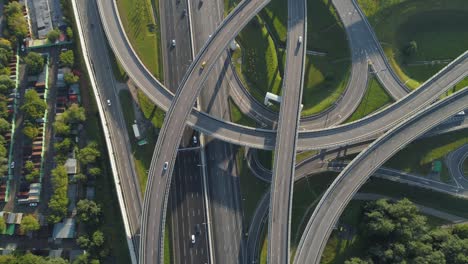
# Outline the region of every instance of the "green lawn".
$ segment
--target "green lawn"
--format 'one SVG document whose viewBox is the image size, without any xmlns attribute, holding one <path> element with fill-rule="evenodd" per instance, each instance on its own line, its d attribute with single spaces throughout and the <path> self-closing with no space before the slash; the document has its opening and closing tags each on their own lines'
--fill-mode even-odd
<svg viewBox="0 0 468 264">
<path fill-rule="evenodd" d="M 164 77 L 161 53 L 161 40 L 159 22 L 158 0 L 117 0 L 117 4 L 121 20 L 127 35 L 133 47 L 143 62 L 152 74 L 162 81 Z"/>
<path fill-rule="evenodd" d="M 317 154 L 319 152 L 315 150 L 310 150 L 312 151 L 303 151 L 297 154 L 296 155 L 296 164 L 297 164 L 308 158 Z"/>
<path fill-rule="evenodd" d="M 445 94 L 441 95 L 441 99 L 454 93 L 466 87 L 468 87 L 468 77 L 458 83 L 451 89 L 448 90 Z"/>
<path fill-rule="evenodd" d="M 263 241 L 263 242 L 260 254 L 260 258 L 259 263 L 262 264 L 267 264 L 268 245 L 268 242 L 266 238 L 265 240 L 265 235 Z"/>
<path fill-rule="evenodd" d="M 171 264 L 173 263 L 172 254 L 173 254 L 171 240 L 172 234 L 171 236 L 172 232 L 170 222 L 171 221 L 167 221 L 166 224 L 164 235 L 164 264 Z M 166 215 L 166 219 L 170 219 L 170 215 Z"/>
<path fill-rule="evenodd" d="M 102 171 L 101 177 L 97 177 L 95 182 L 96 192 L 96 201 L 101 205 L 102 211 L 102 225 L 101 229 L 104 233 L 106 240 L 106 246 L 110 251 L 109 255 L 110 263 L 126 264 L 131 262 L 126 240 L 126 236 L 121 213 L 117 198 L 113 176 L 109 164 L 109 160 L 107 153 L 106 144 L 104 138 L 96 104 L 91 90 L 87 92 L 92 106 L 86 109 L 86 115 L 87 119 L 84 125 L 88 140 L 98 142 L 102 155 L 100 159 L 100 167 Z"/>
<path fill-rule="evenodd" d="M 345 224 L 346 232 L 351 232 L 348 237 L 345 236 L 337 230 L 333 231 L 325 248 L 322 257 L 321 263 L 325 264 L 342 263 L 351 257 L 357 256 L 364 252 L 366 247 L 362 232 L 358 230 L 360 223 L 363 218 L 363 206 L 367 203 L 363 201 L 352 200 L 348 205 L 341 216 L 339 221 L 340 225 Z"/>
<path fill-rule="evenodd" d="M 246 230 L 248 230 L 253 213 L 254 213 L 258 203 L 262 197 L 269 187 L 269 184 L 265 183 L 254 176 L 248 167 L 244 158 L 244 149 L 240 147 L 237 156 L 237 162 L 239 169 L 240 173 L 240 187 L 242 199 L 243 208 L 244 216 L 244 223 L 246 226 Z"/>
<path fill-rule="evenodd" d="M 231 100 L 233 99 L 229 99 L 230 115 L 231 121 L 238 124 L 251 127 L 255 127 L 257 126 L 254 120 L 243 114 L 236 104 Z"/>
<path fill-rule="evenodd" d="M 351 122 L 362 118 L 376 111 L 393 102 L 393 100 L 388 94 L 377 79 L 373 77 L 369 79 L 367 90 L 361 102 L 358 107 L 352 115 L 346 122 Z"/>
<path fill-rule="evenodd" d="M 389 1 L 379 0 L 357 0 L 373 26 L 373 27 L 393 68 L 403 82 L 407 83 L 408 87 L 414 89 L 447 64 L 439 64 L 419 65 L 421 61 L 449 60 L 453 59 L 468 49 L 468 32 L 466 28 L 466 18 L 468 14 L 468 6 L 465 0 L 414 0 L 410 1 L 400 0 Z M 409 55 L 404 55 L 404 50 L 410 41 L 415 41 L 417 45 L 417 50 Z"/>
<path fill-rule="evenodd" d="M 164 120 L 165 114 L 165 112 L 156 106 L 144 93 L 139 90 L 137 95 L 138 99 L 138 102 L 144 115 L 147 119 L 151 120 L 156 129 L 160 129 L 162 126 Z"/>
<path fill-rule="evenodd" d="M 376 193 L 396 198 L 403 198 L 405 197 L 417 204 L 429 207 L 463 217 L 468 219 L 468 203 L 468 199 L 459 198 L 448 194 L 437 192 L 423 188 L 419 188 L 409 185 L 373 177 L 359 190 L 363 192 Z"/>
<path fill-rule="evenodd" d="M 342 94 L 347 84 L 350 66 L 350 56 L 344 29 L 336 16 L 333 7 L 326 4 L 326 0 L 308 0 L 308 21 L 307 48 L 311 50 L 327 53 L 324 57 L 307 55 L 306 62 L 303 98 L 304 109 L 300 115 L 304 116 L 319 113 L 332 105 Z M 272 0 L 268 6 L 260 13 L 261 23 L 265 23 L 266 27 L 260 27 L 251 22 L 242 32 L 238 39 L 243 49 L 242 75 L 250 91 L 256 99 L 262 101 L 267 91 L 277 94 L 281 94 L 281 78 L 285 62 L 283 56 L 287 31 L 286 25 L 287 17 L 286 1 Z M 248 73 L 244 69 L 251 69 L 252 73 Z M 261 52 L 265 55 L 258 57 Z M 273 107 L 276 111 L 279 107 Z"/>
<path fill-rule="evenodd" d="M 275 94 L 280 94 L 280 91 L 282 79 L 282 74 L 279 69 L 279 58 L 273 41 L 265 27 L 262 20 L 257 16 L 241 31 L 237 38 L 237 40 L 242 49 L 242 63 L 240 71 L 243 78 L 253 96 L 262 102 L 267 91 L 271 92 Z"/>
<path fill-rule="evenodd" d="M 132 101 L 132 97 L 129 91 L 124 90 L 119 93 L 119 97 L 122 108 L 126 110 L 123 112 L 132 149 L 132 154 L 134 159 L 136 172 L 137 172 L 141 191 L 144 195 L 148 175 L 147 172 L 149 169 L 157 138 L 157 132 L 155 128 L 152 128 L 143 135 L 148 142 L 148 144 L 141 146 L 137 146 L 137 141 L 134 136 L 133 131 L 132 125 L 135 119 L 135 114 L 133 108 Z"/>
<path fill-rule="evenodd" d="M 431 171 L 433 161 L 438 160 L 442 161 L 447 154 L 463 145 L 468 143 L 468 129 L 462 129 L 464 130 L 457 131 L 415 141 L 399 152 L 386 163 L 385 166 L 409 172 L 425 175 Z"/>
</svg>

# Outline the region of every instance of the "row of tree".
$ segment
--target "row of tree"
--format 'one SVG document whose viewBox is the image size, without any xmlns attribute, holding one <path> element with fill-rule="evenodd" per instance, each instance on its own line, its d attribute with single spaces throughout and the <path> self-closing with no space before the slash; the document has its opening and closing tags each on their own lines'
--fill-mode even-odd
<svg viewBox="0 0 468 264">
<path fill-rule="evenodd" d="M 61 258 L 55 258 L 43 257 L 31 254 L 32 253 L 22 254 L 16 254 L 14 253 L 10 255 L 0 255 L 0 264 L 68 264 L 69 262 Z"/>
<path fill-rule="evenodd" d="M 364 230 L 365 236 L 368 247 L 365 258 L 353 258 L 347 261 L 346 264 L 388 264 L 393 263 L 436 264 L 464 264 L 468 263 L 468 224 L 457 225 L 452 228 L 433 228 L 429 227 L 426 217 L 420 214 L 418 209 L 413 203 L 406 199 L 401 200 L 393 203 L 383 199 L 368 204 L 365 209 L 365 218 L 361 230 Z"/>
</svg>

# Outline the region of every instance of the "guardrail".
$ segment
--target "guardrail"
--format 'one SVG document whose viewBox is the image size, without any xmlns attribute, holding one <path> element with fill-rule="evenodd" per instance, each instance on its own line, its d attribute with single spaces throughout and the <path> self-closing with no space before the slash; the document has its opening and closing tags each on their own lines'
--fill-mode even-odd
<svg viewBox="0 0 468 264">
<path fill-rule="evenodd" d="M 468 89 L 464 89 L 443 100 L 436 103 L 420 111 L 410 118 L 396 126 L 370 145 L 365 151 L 361 152 L 333 182 L 322 197 L 309 221 L 305 232 L 302 237 L 298 249 L 304 248 L 304 242 L 310 233 L 313 224 L 313 220 L 316 219 L 318 214 L 324 212 L 336 212 L 329 216 L 333 218 L 331 222 L 327 223 L 326 230 L 320 229 L 326 233 L 322 233 L 324 239 L 319 241 L 319 247 L 312 246 L 313 254 L 313 259 L 307 259 L 313 263 L 318 263 L 320 260 L 320 254 L 324 249 L 326 242 L 326 238 L 330 235 L 333 225 L 338 219 L 339 215 L 344 209 L 351 197 L 375 170 L 379 167 L 390 157 L 420 135 L 439 124 L 449 117 L 464 109 L 468 100 Z M 365 174 L 362 174 L 356 184 L 350 187 L 351 189 L 344 194 L 344 201 L 333 211 L 324 207 L 331 195 L 339 190 L 344 179 L 350 179 L 348 177 L 359 164 L 362 164 L 371 153 L 396 135 L 415 124 L 422 118 L 431 116 L 433 114 L 437 114 L 436 118 L 429 123 L 425 123 L 422 127 L 406 137 L 404 141 L 400 142 L 398 146 L 389 150 L 382 158 L 376 160 L 375 155 L 370 168 L 367 169 Z M 300 261 L 297 255 L 295 263 Z M 445 112 L 439 111 L 445 108 Z M 323 237 L 314 237 L 317 239 Z"/>
<path fill-rule="evenodd" d="M 116 165 L 115 156 L 106 118 L 99 91 L 97 87 L 94 71 L 92 70 L 89 56 L 86 47 L 81 26 L 80 18 L 77 9 L 76 0 L 71 0 L 74 14 L 76 20 L 79 37 L 82 50 L 87 71 L 89 74 L 91 84 L 97 105 L 105 140 L 106 142 L 109 158 L 117 196 L 119 203 L 125 230 L 126 238 L 132 264 L 137 264 L 137 258 L 132 239 L 127 211 L 126 209 L 119 178 L 118 170 Z"/>
</svg>

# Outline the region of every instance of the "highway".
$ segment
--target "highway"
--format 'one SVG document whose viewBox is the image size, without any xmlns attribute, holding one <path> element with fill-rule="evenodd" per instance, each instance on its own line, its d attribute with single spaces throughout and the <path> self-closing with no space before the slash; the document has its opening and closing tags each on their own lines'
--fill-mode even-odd
<svg viewBox="0 0 468 264">
<path fill-rule="evenodd" d="M 449 170 L 449 171 L 458 187 L 468 190 L 468 182 L 467 175 L 465 175 L 463 168 L 463 164 L 468 157 L 468 144 L 466 144 L 448 154 L 445 160 L 445 162 Z"/>
<path fill-rule="evenodd" d="M 209 213 L 211 217 L 211 230 L 212 236 L 211 247 L 213 259 L 211 263 L 220 263 L 233 264 L 241 262 L 244 248 L 242 236 L 243 232 L 242 213 L 240 191 L 239 171 L 235 157 L 239 148 L 211 137 L 206 137 L 206 160 L 208 199 L 210 204 Z M 227 62 L 225 52 L 220 58 L 211 71 L 200 94 L 200 105 L 202 110 L 215 117 L 224 120 L 230 120 L 230 114 L 228 100 L 229 87 L 224 77 Z M 205 1 L 201 7 L 197 1 L 191 1 L 190 12 L 192 24 L 194 48 L 195 53 L 201 49 L 211 34 L 216 30 L 216 26 L 222 21 L 224 8 L 221 1 Z"/>
<path fill-rule="evenodd" d="M 290 221 L 292 206 L 292 202 L 297 138 L 301 108 L 305 66 L 305 57 L 307 33 L 307 15 L 306 0 L 288 0 L 288 27 L 286 51 L 286 62 L 282 88 L 282 100 L 281 100 L 275 152 L 272 170 L 272 194 L 270 200 L 270 204 L 268 256 L 267 262 L 273 264 L 278 264 L 289 263 L 290 229 Z"/>
<path fill-rule="evenodd" d="M 142 193 L 140 189 L 136 172 L 133 157 L 128 153 L 132 153 L 130 141 L 122 110 L 120 105 L 118 96 L 119 86 L 125 86 L 125 84 L 119 84 L 116 80 L 112 70 L 109 54 L 108 46 L 103 44 L 106 40 L 101 24 L 95 1 L 76 1 L 77 10 L 80 17 L 81 24 L 76 26 L 81 27 L 83 34 L 82 36 L 86 45 L 87 52 L 91 58 L 93 72 L 101 97 L 101 104 L 106 107 L 105 115 L 111 137 L 112 146 L 116 163 L 124 200 L 126 207 L 130 230 L 135 248 L 138 248 L 140 225 L 140 217 L 142 209 Z M 107 107 L 106 99 L 113 102 L 111 107 Z"/>
<path fill-rule="evenodd" d="M 112 48 L 128 74 L 147 95 L 154 102 L 163 109 L 167 110 L 173 97 L 171 93 L 162 86 L 146 69 L 131 48 L 119 23 L 117 10 L 112 1 L 98 1 L 98 6 L 107 36 Z M 442 92 L 441 87 L 449 88 L 436 82 L 443 79 L 448 83 L 458 81 L 467 75 L 467 62 L 465 53 L 427 82 L 400 102 L 395 103 L 382 112 L 389 115 L 381 119 L 387 125 L 384 129 L 375 131 L 374 137 L 417 111 L 414 106 L 424 107 L 438 98 L 438 94 Z M 218 119 L 192 109 L 192 113 L 187 121 L 189 125 L 206 134 L 230 143 L 264 149 L 273 149 L 275 141 L 275 131 L 249 128 Z M 298 150 L 318 149 L 336 146 L 340 144 L 349 144 L 358 140 L 361 132 L 356 132 L 348 125 L 350 136 L 347 140 L 327 138 L 322 138 L 326 130 L 309 130 L 299 131 Z M 393 114 L 394 108 L 398 108 L 401 112 Z M 461 71 L 451 71 L 452 68 L 457 68 Z M 370 117 L 363 122 L 373 121 Z M 420 95 L 424 90 L 426 97 Z M 375 115 L 371 118 L 381 117 L 380 115 Z M 374 127 L 382 127 L 376 123 Z M 413 104 L 406 104 L 409 100 Z M 323 143 L 315 145 L 317 141 Z"/>
<path fill-rule="evenodd" d="M 202 180 L 202 171 L 199 148 L 188 150 L 179 150 L 175 168 L 174 177 L 172 181 L 169 201 L 171 209 L 171 225 L 173 241 L 173 263 L 177 264 L 188 263 L 209 263 L 209 253 L 207 245 L 208 234 L 206 228 L 207 221 L 205 215 Z M 191 235 L 195 235 L 195 243 L 191 242 Z"/>
<path fill-rule="evenodd" d="M 462 110 L 468 105 L 468 89 L 464 89 L 449 97 L 434 104 L 402 122 L 375 141 L 365 150 L 358 155 L 335 180 L 322 197 L 308 223 L 296 253 L 295 263 L 319 263 L 324 248 L 335 223 L 337 222 L 341 213 L 362 184 L 388 159 L 415 139 L 453 115 Z"/>
<path fill-rule="evenodd" d="M 162 235 L 164 231 L 168 189 L 175 161 L 178 146 L 181 139 L 186 120 L 191 111 L 209 71 L 214 65 L 231 40 L 256 13 L 263 8 L 267 1 L 242 1 L 231 13 L 218 28 L 199 53 L 185 75 L 168 110 L 156 144 L 148 176 L 148 180 L 141 225 L 140 263 L 153 263 L 163 259 L 163 244 Z"/>
</svg>

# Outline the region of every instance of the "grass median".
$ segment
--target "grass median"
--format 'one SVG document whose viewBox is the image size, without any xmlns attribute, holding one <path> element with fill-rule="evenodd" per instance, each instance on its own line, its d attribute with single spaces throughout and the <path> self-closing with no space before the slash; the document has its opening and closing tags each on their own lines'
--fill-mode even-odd
<svg viewBox="0 0 468 264">
<path fill-rule="evenodd" d="M 129 39 L 132 45 L 139 57 L 151 73 L 162 82 L 164 77 L 163 70 L 161 50 L 161 37 L 159 19 L 159 0 L 117 0 L 117 5 L 119 10 L 119 14 L 124 28 Z"/>
<path fill-rule="evenodd" d="M 468 143 L 468 129 L 464 129 L 458 131 L 447 133 L 433 137 L 425 138 L 415 141 L 393 156 L 384 166 L 404 171 L 421 175 L 428 175 L 432 169 L 432 163 L 437 160 L 442 161 L 448 153 Z M 444 181 L 447 181 L 447 175 Z"/>
<path fill-rule="evenodd" d="M 318 113 L 328 108 L 339 98 L 346 88 L 350 67 L 350 56 L 344 29 L 332 6 L 327 4 L 326 0 L 309 0 L 308 4 L 307 43 L 307 49 L 320 52 L 325 56 L 318 56 L 306 55 L 303 100 L 304 107 L 301 115 L 305 116 Z M 242 61 L 238 71 L 252 94 L 257 100 L 263 101 L 265 94 L 269 92 L 280 95 L 285 61 L 284 53 L 287 31 L 286 23 L 287 19 L 287 1 L 272 0 L 256 19 L 257 22 L 250 22 L 239 35 L 238 40 L 242 48 Z M 278 106 L 272 109 L 279 110 Z"/>
<path fill-rule="evenodd" d="M 373 77 L 369 80 L 367 89 L 365 94 L 361 102 L 358 106 L 354 113 L 345 121 L 347 122 L 351 122 L 362 118 L 380 109 L 393 102 L 393 100 L 388 94 L 377 79 Z"/>
<path fill-rule="evenodd" d="M 410 1 L 404 0 L 389 1 L 377 0 L 357 0 L 372 25 L 388 59 L 392 67 L 400 78 L 410 88 L 414 89 L 443 67 L 450 61 L 468 49 L 468 32 L 466 28 L 466 18 L 468 14 L 468 6 L 465 0 L 414 0 Z"/>
</svg>

